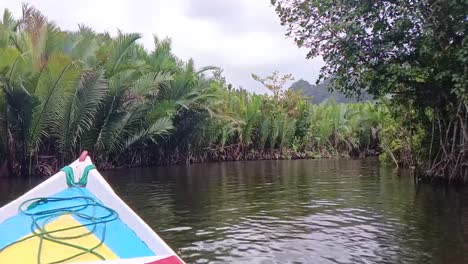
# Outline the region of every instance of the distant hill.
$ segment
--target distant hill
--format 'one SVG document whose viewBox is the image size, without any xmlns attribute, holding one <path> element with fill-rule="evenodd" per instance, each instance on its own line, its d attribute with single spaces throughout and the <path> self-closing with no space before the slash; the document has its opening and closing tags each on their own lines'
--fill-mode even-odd
<svg viewBox="0 0 468 264">
<path fill-rule="evenodd" d="M 303 95 L 307 97 L 311 97 L 310 100 L 311 103 L 319 104 L 326 99 L 330 98 L 334 98 L 339 103 L 344 103 L 362 101 L 369 100 L 372 98 L 367 94 L 363 94 L 359 100 L 355 97 L 348 98 L 344 95 L 340 93 L 335 91 L 331 92 L 328 91 L 328 81 L 324 81 L 324 82 L 317 85 L 310 84 L 309 82 L 301 79 L 292 84 L 290 88 L 296 91 L 301 91 Z"/>
</svg>

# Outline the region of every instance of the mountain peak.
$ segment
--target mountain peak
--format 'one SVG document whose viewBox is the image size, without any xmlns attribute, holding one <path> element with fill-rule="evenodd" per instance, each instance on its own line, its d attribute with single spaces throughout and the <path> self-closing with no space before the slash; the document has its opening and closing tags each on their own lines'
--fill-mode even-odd
<svg viewBox="0 0 468 264">
<path fill-rule="evenodd" d="M 361 95 L 360 100 L 357 99 L 357 97 L 347 97 L 341 93 L 335 91 L 331 92 L 328 90 L 329 82 L 326 80 L 323 82 L 316 85 L 312 84 L 305 80 L 301 79 L 292 84 L 289 89 L 295 90 L 296 91 L 300 91 L 304 96 L 309 97 L 309 100 L 311 103 L 318 104 L 325 100 L 329 98 L 334 98 L 337 103 L 349 103 L 353 102 L 369 100 L 371 98 L 366 94 Z"/>
</svg>

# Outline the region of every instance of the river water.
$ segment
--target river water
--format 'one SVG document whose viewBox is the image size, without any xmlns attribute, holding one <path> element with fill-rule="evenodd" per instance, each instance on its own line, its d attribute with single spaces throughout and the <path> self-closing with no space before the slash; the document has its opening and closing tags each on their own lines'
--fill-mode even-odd
<svg viewBox="0 0 468 264">
<path fill-rule="evenodd" d="M 103 173 L 119 195 L 188 263 L 468 263 L 468 194 L 465 190 L 422 185 L 416 186 L 408 172 L 398 172 L 390 166 L 380 165 L 376 159 L 364 159 L 354 160 L 341 159 L 335 160 L 257 161 L 200 164 L 189 166 L 181 166 L 114 170 Z M 0 180 L 0 206 L 24 192 L 30 186 L 22 180 Z"/>
</svg>

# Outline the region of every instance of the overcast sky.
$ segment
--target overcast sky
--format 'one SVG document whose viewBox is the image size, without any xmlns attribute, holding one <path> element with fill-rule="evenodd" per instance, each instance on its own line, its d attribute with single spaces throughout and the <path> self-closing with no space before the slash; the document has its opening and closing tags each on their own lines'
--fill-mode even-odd
<svg viewBox="0 0 468 264">
<path fill-rule="evenodd" d="M 65 1 L 61 0 L 0 0 L 0 9 L 9 8 L 18 19 L 21 14 L 21 3 L 29 2 L 64 30 L 76 30 L 79 24 L 85 24 L 100 32 L 107 31 L 114 34 L 119 29 L 125 32 L 140 32 L 143 36 L 142 42 L 148 50 L 153 48 L 153 35 L 172 38 L 174 54 L 183 59 L 193 58 L 197 67 L 212 65 L 223 68 L 227 81 L 236 86 L 241 86 L 251 91 L 264 92 L 260 84 L 252 80 L 251 72 L 264 76 L 278 69 L 282 73 L 291 73 L 297 80 L 302 78 L 311 82 L 315 81 L 323 63 L 320 58 L 309 60 L 304 59 L 307 51 L 298 49 L 291 39 L 284 37 L 285 29 L 279 24 L 279 20 L 270 4 L 270 0 L 98 0 Z"/>
</svg>

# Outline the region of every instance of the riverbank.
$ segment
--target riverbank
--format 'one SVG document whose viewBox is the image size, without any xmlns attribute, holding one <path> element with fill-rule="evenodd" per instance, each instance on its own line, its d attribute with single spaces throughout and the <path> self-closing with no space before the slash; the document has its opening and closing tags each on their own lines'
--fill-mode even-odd
<svg viewBox="0 0 468 264">
<path fill-rule="evenodd" d="M 313 159 L 352 158 L 373 157 L 379 157 L 379 150 L 368 150 L 348 152 L 339 152 L 327 149 L 323 149 L 315 151 L 297 151 L 291 149 L 257 150 L 253 149 L 242 151 L 237 144 L 233 146 L 227 146 L 223 148 L 208 149 L 204 152 L 198 153 L 182 153 L 175 151 L 169 155 L 163 154 L 159 151 L 150 151 L 143 149 L 139 152 L 132 151 L 127 155 L 122 156 L 117 162 L 111 163 L 107 161 L 98 155 L 94 156 L 91 152 L 90 155 L 99 170 L 105 170 L 123 168 L 147 167 L 152 166 L 185 165 L 229 161 L 286 160 Z M 57 157 L 53 156 L 38 156 L 34 166 L 33 175 L 40 177 L 47 177 L 54 174 L 62 168 Z M 9 176 L 4 162 L 3 169 L 3 174 L 0 174 L 0 178 L 4 178 Z"/>
<path fill-rule="evenodd" d="M 114 165 L 104 162 L 98 162 L 98 167 L 102 169 L 139 167 L 158 166 L 185 164 L 185 165 L 212 162 L 235 161 L 277 160 L 317 159 L 346 158 L 371 157 L 379 157 L 379 149 L 372 149 L 360 151 L 345 152 L 341 152 L 324 148 L 319 150 L 301 151 L 290 149 L 257 150 L 255 149 L 243 150 L 237 145 L 227 146 L 221 148 L 207 149 L 206 151 L 197 153 L 182 153 L 176 151 L 170 154 L 163 154 L 157 151 L 149 152 L 144 150 L 127 155 L 121 158 L 118 164 L 125 164 L 123 165 Z"/>
</svg>

